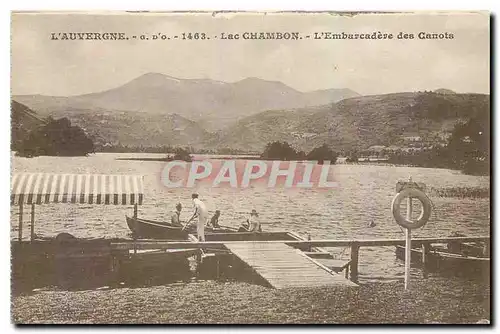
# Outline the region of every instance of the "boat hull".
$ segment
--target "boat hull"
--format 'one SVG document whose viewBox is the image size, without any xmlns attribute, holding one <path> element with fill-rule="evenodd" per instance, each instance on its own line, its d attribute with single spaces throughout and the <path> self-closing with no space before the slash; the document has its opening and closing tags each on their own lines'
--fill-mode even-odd
<svg viewBox="0 0 500 334">
<path fill-rule="evenodd" d="M 169 223 L 130 217 L 126 216 L 127 225 L 135 237 L 170 240 L 188 240 L 188 234 L 197 234 L 196 229 L 196 225 L 194 224 L 183 230 L 183 227 L 175 226 Z M 205 227 L 205 234 L 228 233 L 236 233 L 237 229 L 223 227 L 215 229 L 211 227 Z"/>
<path fill-rule="evenodd" d="M 490 269 L 490 259 L 487 257 L 483 257 L 471 256 L 448 252 L 444 249 L 435 248 L 429 251 L 426 260 L 426 267 L 427 271 L 445 274 L 472 276 L 480 276 L 489 275 Z M 411 254 L 411 263 L 416 266 L 422 268 L 422 249 L 418 248 L 413 248 Z M 404 262 L 406 248 L 403 246 L 396 246 L 396 257 Z"/>
</svg>

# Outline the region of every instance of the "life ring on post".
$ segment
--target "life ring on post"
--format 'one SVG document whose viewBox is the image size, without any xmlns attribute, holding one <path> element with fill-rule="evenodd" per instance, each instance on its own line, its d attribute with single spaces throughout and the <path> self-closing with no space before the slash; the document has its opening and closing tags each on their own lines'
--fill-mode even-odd
<svg viewBox="0 0 500 334">
<path fill-rule="evenodd" d="M 405 188 L 395 196 L 392 202 L 392 212 L 397 224 L 405 228 L 410 229 L 414 229 L 422 227 L 427 223 L 430 217 L 431 211 L 431 202 L 424 192 L 415 188 Z M 409 220 L 402 216 L 400 206 L 402 201 L 408 197 L 415 198 L 419 200 L 422 204 L 422 211 L 418 219 L 413 221 Z"/>
</svg>

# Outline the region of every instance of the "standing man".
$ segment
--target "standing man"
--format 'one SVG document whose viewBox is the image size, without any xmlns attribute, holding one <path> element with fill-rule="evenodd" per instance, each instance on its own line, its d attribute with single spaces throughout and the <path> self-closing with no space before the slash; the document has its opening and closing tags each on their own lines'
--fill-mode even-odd
<svg viewBox="0 0 500 334">
<path fill-rule="evenodd" d="M 208 217 L 208 212 L 204 203 L 198 198 L 198 194 L 194 193 L 193 195 L 192 193 L 192 198 L 194 206 L 195 211 L 192 216 L 184 227 L 183 229 L 185 229 L 196 216 L 198 217 L 197 232 L 198 240 L 204 242 L 205 240 L 204 228 Z"/>
</svg>

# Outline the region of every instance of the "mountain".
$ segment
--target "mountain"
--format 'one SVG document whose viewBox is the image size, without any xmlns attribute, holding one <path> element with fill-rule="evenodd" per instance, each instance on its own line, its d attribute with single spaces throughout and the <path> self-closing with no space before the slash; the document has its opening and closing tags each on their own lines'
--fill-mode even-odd
<svg viewBox="0 0 500 334">
<path fill-rule="evenodd" d="M 146 113 L 152 115 L 176 114 L 195 121 L 201 121 L 207 128 L 218 129 L 239 119 L 267 110 L 299 108 L 325 104 L 334 102 L 351 97 L 360 95 L 350 89 L 330 89 L 302 93 L 280 82 L 263 80 L 256 78 L 249 78 L 233 83 L 229 83 L 207 79 L 180 79 L 157 73 L 147 73 L 119 87 L 101 92 L 69 97 L 63 97 L 36 95 L 19 95 L 12 98 L 42 113 L 48 113 L 64 111 L 69 113 L 74 110 L 103 111 L 132 111 Z"/>
<path fill-rule="evenodd" d="M 267 143 L 273 141 L 286 141 L 298 148 L 306 151 L 326 143 L 337 150 L 365 149 L 373 145 L 394 145 L 403 144 L 405 136 L 435 137 L 449 132 L 457 122 L 464 121 L 476 116 L 489 118 L 490 106 L 489 95 L 473 94 L 460 94 L 446 95 L 429 92 L 419 93 L 400 93 L 357 97 L 343 100 L 337 103 L 311 108 L 306 108 L 284 111 L 269 111 L 248 117 L 227 128 L 206 144 L 212 148 L 226 147 L 261 152 Z"/>
</svg>

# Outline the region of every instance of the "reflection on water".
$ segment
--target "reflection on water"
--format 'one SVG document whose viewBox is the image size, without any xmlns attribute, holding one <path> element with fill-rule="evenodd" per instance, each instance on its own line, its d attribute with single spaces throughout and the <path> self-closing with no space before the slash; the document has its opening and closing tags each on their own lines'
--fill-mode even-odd
<svg viewBox="0 0 500 334">
<path fill-rule="evenodd" d="M 314 189 L 269 189 L 262 187 L 251 187 L 247 189 L 215 188 L 204 187 L 196 189 L 212 214 L 217 209 L 221 210 L 220 224 L 238 226 L 253 208 L 258 209 L 264 230 L 291 230 L 305 235 L 309 233 L 312 239 L 344 239 L 401 238 L 405 235 L 393 219 L 390 207 L 397 181 L 407 179 L 411 174 L 413 181 L 425 183 L 435 188 L 446 187 L 489 187 L 489 177 L 482 177 L 463 175 L 459 171 L 405 167 L 356 165 L 335 165 L 330 168 L 340 187 L 326 190 Z M 145 198 L 144 205 L 139 208 L 139 216 L 152 219 L 168 219 L 177 202 L 182 202 L 184 210 L 180 218 L 189 219 L 192 209 L 190 196 L 194 189 L 177 188 L 169 189 L 162 186 L 160 176 L 165 163 L 145 161 L 118 161 L 118 157 L 140 156 L 142 154 L 98 154 L 88 157 L 63 157 L 13 158 L 13 171 L 19 172 L 130 174 L 144 174 Z M 37 206 L 35 233 L 40 236 L 53 236 L 61 232 L 68 232 L 78 237 L 110 238 L 115 237 L 130 237 L 124 216 L 132 213 L 132 206 L 52 204 Z M 489 199 L 468 199 L 431 197 L 435 208 L 427 226 L 413 232 L 414 237 L 431 237 L 446 236 L 455 231 L 471 236 L 489 235 Z M 396 278 L 402 275 L 403 264 L 395 258 L 393 246 L 360 249 L 360 277 Z M 11 207 L 11 239 L 17 238 L 18 207 Z M 332 249 L 339 256 L 349 258 L 349 249 Z M 374 228 L 366 227 L 371 220 L 377 224 Z M 24 221 L 30 221 L 29 212 L 25 212 Z M 142 156 L 156 156 L 153 154 L 143 154 Z M 25 233 L 25 238 L 29 238 L 29 233 Z"/>
</svg>

